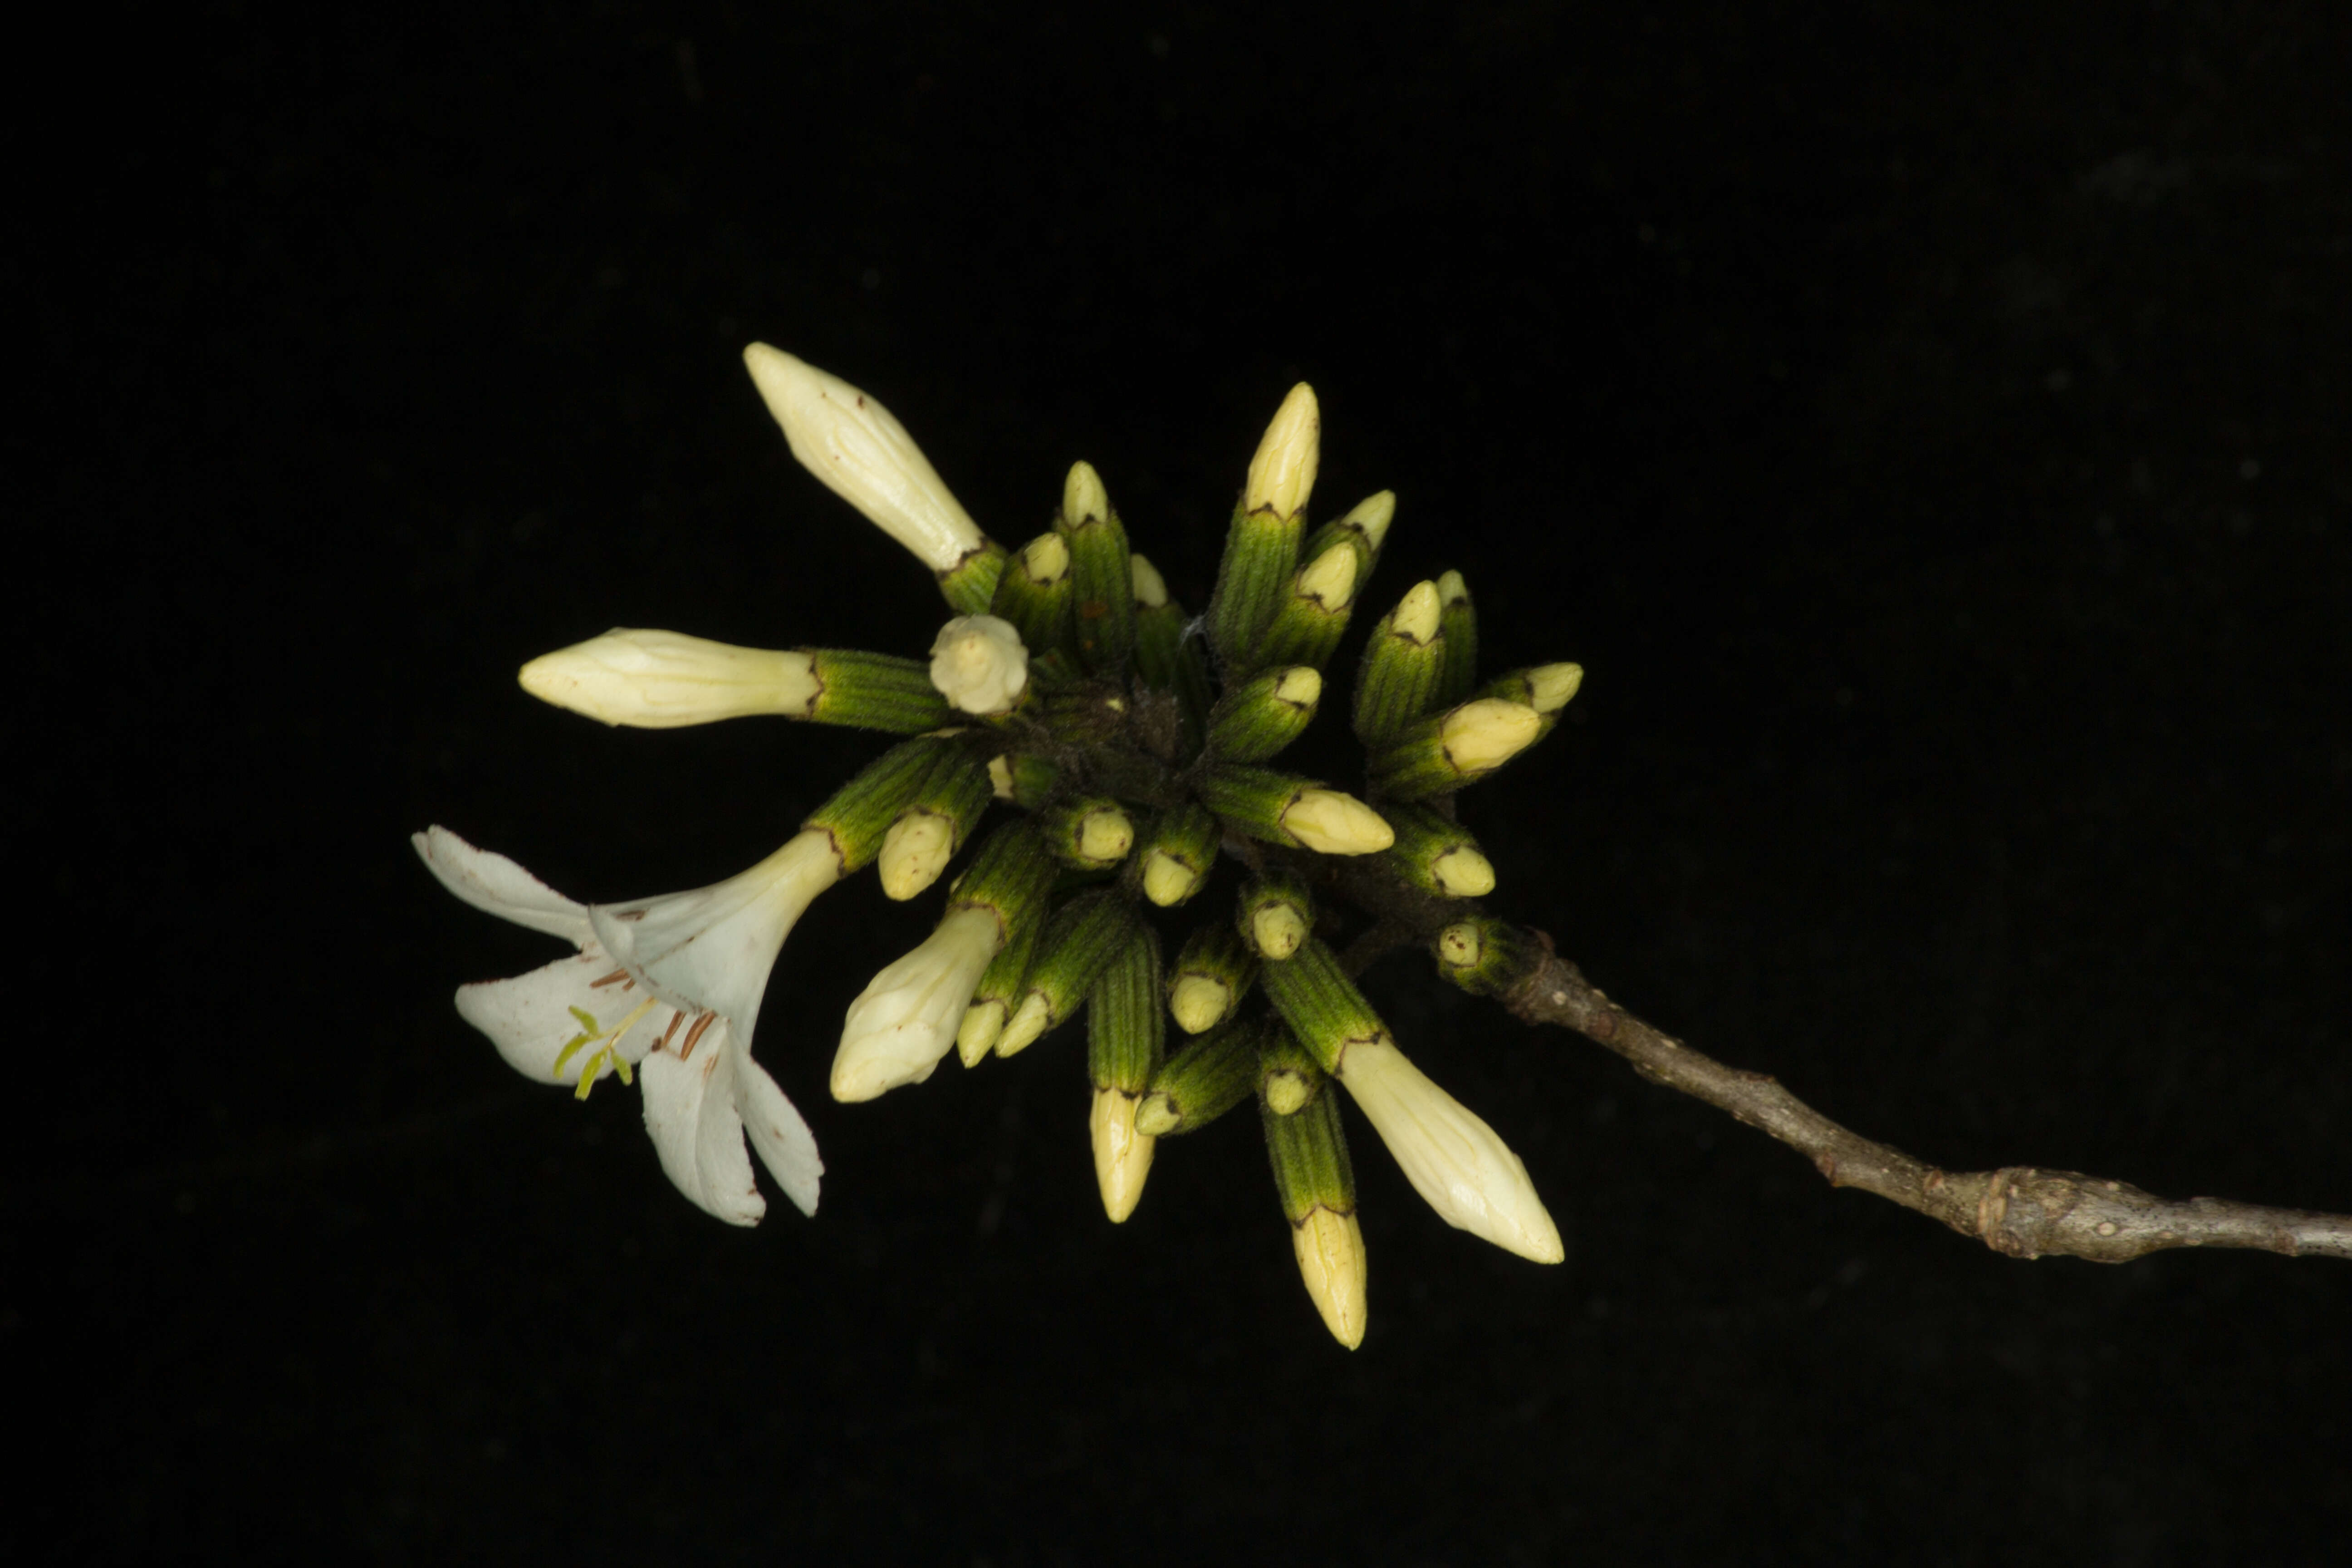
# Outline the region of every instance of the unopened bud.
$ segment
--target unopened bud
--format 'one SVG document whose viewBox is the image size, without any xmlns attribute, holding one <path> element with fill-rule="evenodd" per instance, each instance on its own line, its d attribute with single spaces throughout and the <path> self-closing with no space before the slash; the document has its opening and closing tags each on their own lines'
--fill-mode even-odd
<svg viewBox="0 0 2352 1568">
<path fill-rule="evenodd" d="M 903 902 L 929 888 L 943 870 L 955 847 L 955 828 L 952 821 L 930 811 L 915 810 L 901 816 L 888 829 L 877 864 L 885 897 Z"/>
<path fill-rule="evenodd" d="M 1247 511 L 1268 511 L 1286 519 L 1303 512 L 1319 469 L 1319 407 L 1312 389 L 1303 382 L 1292 388 L 1268 426 L 1249 468 L 1243 505 Z"/>
<path fill-rule="evenodd" d="M 679 727 L 747 715 L 778 714 L 797 718 L 813 717 L 821 688 L 812 653 L 744 648 L 667 631 L 617 628 L 606 634 L 533 659 L 519 672 L 522 688 L 541 700 L 610 724 L 650 728 Z"/>
</svg>

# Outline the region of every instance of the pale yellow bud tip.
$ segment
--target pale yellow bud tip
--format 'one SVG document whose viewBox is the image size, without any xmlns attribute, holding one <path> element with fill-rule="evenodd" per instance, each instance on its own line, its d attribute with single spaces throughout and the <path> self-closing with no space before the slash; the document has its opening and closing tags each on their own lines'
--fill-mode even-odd
<svg viewBox="0 0 2352 1568">
<path fill-rule="evenodd" d="M 1483 699 L 1463 704 L 1447 714 L 1441 725 L 1441 739 L 1447 756 L 1456 769 L 1467 775 L 1486 772 L 1501 765 L 1538 739 L 1543 729 L 1540 714 L 1526 704 L 1496 699 Z"/>
<path fill-rule="evenodd" d="M 1013 779 L 1009 756 L 1001 754 L 988 762 L 988 772 L 994 798 L 1004 801 L 1012 801 L 1014 797 Z"/>
<path fill-rule="evenodd" d="M 913 810 L 892 823 L 878 856 L 878 876 L 887 898 L 903 902 L 931 886 L 944 868 L 953 850 L 953 825 L 947 818 L 929 810 Z"/>
<path fill-rule="evenodd" d="M 1166 1091 L 1160 1091 L 1145 1095 L 1138 1107 L 1135 1118 L 1135 1129 L 1139 1135 L 1150 1138 L 1166 1135 L 1177 1127 L 1181 1120 L 1171 1098 Z"/>
<path fill-rule="evenodd" d="M 1364 803 L 1344 793 L 1319 788 L 1304 791 L 1282 814 L 1281 826 L 1307 848 L 1319 854 L 1362 855 L 1386 849 L 1394 843 L 1393 830 L 1386 821 Z"/>
<path fill-rule="evenodd" d="M 1046 999 L 1040 993 L 1031 992 L 1024 996 L 996 1038 L 993 1048 L 998 1057 L 1009 1058 L 1026 1048 L 1044 1034 L 1052 1021 Z"/>
<path fill-rule="evenodd" d="M 1307 931 L 1307 922 L 1296 909 L 1286 904 L 1271 904 L 1255 910 L 1252 920 L 1252 937 L 1260 955 L 1271 961 L 1284 961 L 1293 956 L 1303 942 Z"/>
<path fill-rule="evenodd" d="M 1266 1105 L 1277 1115 L 1286 1116 L 1296 1114 L 1310 1101 L 1316 1091 L 1315 1084 L 1302 1074 L 1295 1070 L 1286 1068 L 1276 1070 L 1267 1076 L 1263 1089 Z"/>
<path fill-rule="evenodd" d="M 1076 851 L 1082 858 L 1097 866 L 1115 865 L 1126 857 L 1132 846 L 1134 835 L 1132 823 L 1125 812 L 1115 807 L 1108 807 L 1090 812 L 1082 821 L 1076 837 Z"/>
<path fill-rule="evenodd" d="M 1538 713 L 1548 714 L 1557 711 L 1574 697 L 1580 689 L 1582 673 L 1580 666 L 1574 663 L 1556 663 L 1537 668 L 1528 673 L 1533 704 Z"/>
<path fill-rule="evenodd" d="M 1303 710 L 1314 708 L 1318 703 L 1323 683 L 1322 673 L 1311 667 L 1300 666 L 1288 668 L 1276 679 L 1271 693 L 1276 700 Z"/>
<path fill-rule="evenodd" d="M 1340 520 L 1341 526 L 1352 526 L 1359 530 L 1374 552 L 1380 549 L 1393 521 L 1396 504 L 1394 491 L 1382 490 L 1360 501 Z"/>
<path fill-rule="evenodd" d="M 1391 634 L 1424 647 L 1437 637 L 1440 618 L 1440 596 L 1435 584 L 1425 581 L 1416 584 L 1404 595 L 1391 619 Z"/>
<path fill-rule="evenodd" d="M 1439 933 L 1437 943 L 1440 955 L 1445 963 L 1459 967 L 1477 963 L 1483 953 L 1483 940 L 1475 925 L 1465 922 L 1447 927 Z"/>
<path fill-rule="evenodd" d="M 1140 1197 L 1156 1147 L 1156 1139 L 1137 1131 L 1136 1121 L 1139 1096 L 1113 1088 L 1097 1088 L 1090 1116 L 1090 1132 L 1098 1186 L 1107 1215 L 1113 1223 L 1122 1223 L 1132 1213 Z"/>
<path fill-rule="evenodd" d="M 1450 570 L 1442 574 L 1435 584 L 1441 602 L 1446 605 L 1465 605 L 1470 601 L 1465 581 L 1458 571 Z"/>
<path fill-rule="evenodd" d="M 1352 1214 L 1341 1215 L 1318 1205 L 1293 1227 L 1295 1251 L 1304 1282 L 1327 1328 L 1340 1343 L 1350 1350 L 1360 1347 L 1367 1323 L 1366 1280 L 1366 1252 L 1358 1221 Z"/>
<path fill-rule="evenodd" d="M 1160 907 L 1172 907 L 1184 901 L 1198 887 L 1202 878 L 1193 868 L 1162 850 L 1155 850 L 1147 858 L 1141 879 L 1143 891 L 1150 901 Z"/>
<path fill-rule="evenodd" d="M 1006 1005 L 1001 999 L 973 1003 L 967 1010 L 960 1026 L 956 1040 L 959 1056 L 964 1067 L 972 1068 L 987 1056 L 1000 1037 L 1007 1016 Z"/>
<path fill-rule="evenodd" d="M 1316 601 L 1327 613 L 1336 614 L 1347 608 L 1352 599 L 1355 586 L 1356 556 L 1354 547 L 1343 542 L 1330 546 L 1297 574 L 1296 595 Z"/>
<path fill-rule="evenodd" d="M 1076 528 L 1089 521 L 1100 521 L 1108 519 L 1110 510 L 1106 489 L 1097 471 L 1086 461 L 1081 460 L 1073 464 L 1066 479 L 1062 517 L 1067 525 Z"/>
<path fill-rule="evenodd" d="M 1304 511 L 1319 468 L 1319 407 L 1312 389 L 1302 382 L 1293 387 L 1265 431 L 1250 468 L 1243 502 L 1245 511 L 1269 511 L 1286 519 Z"/>
<path fill-rule="evenodd" d="M 1444 896 L 1458 898 L 1483 897 L 1494 889 L 1496 879 L 1491 863 L 1479 850 L 1462 845 L 1439 857 L 1432 870 L 1437 889 Z"/>
<path fill-rule="evenodd" d="M 1179 979 L 1171 993 L 1170 1005 L 1172 1018 L 1186 1033 L 1197 1035 L 1215 1026 L 1225 1017 L 1233 1006 L 1233 991 L 1224 982 L 1206 975 L 1188 974 Z"/>
<path fill-rule="evenodd" d="M 1070 556 L 1066 542 L 1056 533 L 1050 532 L 1040 536 L 1024 548 L 1021 557 L 1022 569 L 1031 581 L 1042 586 L 1049 586 L 1061 581 L 1069 573 Z"/>
<path fill-rule="evenodd" d="M 1139 608 L 1159 609 L 1170 601 L 1163 576 L 1152 563 L 1139 553 L 1130 554 L 1130 569 L 1135 602 Z"/>
</svg>

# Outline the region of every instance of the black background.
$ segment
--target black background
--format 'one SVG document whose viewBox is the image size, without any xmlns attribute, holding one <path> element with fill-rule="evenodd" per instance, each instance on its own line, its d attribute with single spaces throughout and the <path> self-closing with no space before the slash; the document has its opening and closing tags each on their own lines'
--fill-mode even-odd
<svg viewBox="0 0 2352 1568">
<path fill-rule="evenodd" d="M 71 108 L 26 127 L 6 286 L 27 354 L 6 460 L 22 544 L 11 866 L 38 931 L 20 1009 L 1 1333 L 16 1419 L 58 1471 L 0 1515 L 0 1548 L 27 1562 L 297 1555 L 1047 1564 L 1216 1556 L 1440 1563 L 1684 1559 L 2122 1563 L 2319 1560 L 2349 1521 L 2346 1268 L 2248 1253 L 2020 1264 L 1818 1177 L 1797 1157 L 1568 1036 L 1527 1031 L 1402 959 L 1374 986 L 1405 1047 L 1518 1148 L 1568 1238 L 1566 1264 L 1539 1269 L 1443 1227 L 1359 1134 L 1373 1320 L 1360 1352 L 1337 1349 L 1304 1299 L 1246 1117 L 1164 1147 L 1137 1216 L 1114 1230 L 1094 1197 L 1073 1040 L 850 1108 L 824 1089 L 845 1002 L 933 918 L 858 882 L 820 903 L 779 964 L 759 1043 L 828 1160 L 823 1209 L 733 1232 L 674 1194 L 617 1085 L 582 1106 L 515 1078 L 448 1006 L 451 987 L 554 955 L 438 891 L 404 841 L 437 820 L 590 900 L 699 885 L 765 855 L 875 742 L 781 724 L 614 732 L 530 702 L 510 679 L 523 658 L 621 623 L 756 643 L 924 648 L 944 611 L 919 569 L 793 466 L 737 357 L 754 336 L 792 349 L 887 401 L 985 526 L 1015 542 L 1044 527 L 1069 459 L 1087 457 L 1179 595 L 1197 605 L 1258 429 L 1296 378 L 1324 400 L 1323 514 L 1383 486 L 1402 498 L 1374 599 L 1454 565 L 1477 593 L 1492 661 L 1581 660 L 1587 688 L 1543 750 L 1464 802 L 1503 876 L 1494 906 L 1544 929 L 1627 1005 L 1871 1133 L 1959 1169 L 2026 1162 L 2292 1205 L 2352 1211 L 2347 677 L 2352 677 L 2352 156 L 2342 10 L 2264 5 L 1938 5 L 1395 6 L 1332 16 L 1198 4 L 1042 24 L 1013 6 L 478 6 L 330 16 L 215 5 L 32 61 Z"/>
</svg>

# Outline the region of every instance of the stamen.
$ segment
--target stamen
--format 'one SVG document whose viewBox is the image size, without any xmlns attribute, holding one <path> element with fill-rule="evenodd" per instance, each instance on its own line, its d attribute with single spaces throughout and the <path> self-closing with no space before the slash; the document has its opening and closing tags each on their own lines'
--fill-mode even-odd
<svg viewBox="0 0 2352 1568">
<path fill-rule="evenodd" d="M 706 1013 L 699 1016 L 689 1031 L 678 1053 L 681 1061 L 689 1058 L 699 1039 L 711 1024 L 717 1021 L 719 1016 L 714 1013 Z"/>
<path fill-rule="evenodd" d="M 591 988 L 600 988 L 618 981 L 625 981 L 627 973 L 625 969 L 617 969 L 610 973 L 591 983 Z"/>
</svg>

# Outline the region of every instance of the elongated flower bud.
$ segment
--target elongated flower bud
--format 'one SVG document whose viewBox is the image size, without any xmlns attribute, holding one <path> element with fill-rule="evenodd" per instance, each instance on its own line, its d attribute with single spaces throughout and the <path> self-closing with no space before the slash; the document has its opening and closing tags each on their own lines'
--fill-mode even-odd
<svg viewBox="0 0 2352 1568">
<path fill-rule="evenodd" d="M 1328 658 L 1346 628 L 1354 600 L 1359 558 L 1351 542 L 1340 541 L 1306 557 L 1307 563 L 1294 575 L 1288 595 L 1276 602 L 1275 611 L 1250 662 L 1253 668 L 1277 663 L 1321 666 Z"/>
<path fill-rule="evenodd" d="M 1292 1116 L 1310 1103 L 1329 1082 L 1329 1076 L 1287 1025 L 1277 1018 L 1259 1035 L 1257 1088 L 1261 1102 L 1276 1116 Z"/>
<path fill-rule="evenodd" d="M 1366 645 L 1356 684 L 1353 722 L 1356 734 L 1368 746 L 1382 745 L 1401 735 L 1429 710 L 1447 656 L 1440 627 L 1440 601 L 1436 584 L 1423 581 L 1409 590 L 1396 607 L 1375 626 Z"/>
<path fill-rule="evenodd" d="M 947 574 L 989 544 L 984 535 L 952 495 L 903 426 L 877 401 L 843 380 L 763 343 L 753 343 L 743 352 L 747 369 L 802 466 L 920 559 L 935 574 Z"/>
<path fill-rule="evenodd" d="M 1471 834 L 1458 823 L 1425 806 L 1395 802 L 1383 812 L 1396 834 L 1396 842 L 1382 858 L 1408 884 L 1442 898 L 1475 898 L 1492 891 L 1496 881 L 1494 869 Z"/>
<path fill-rule="evenodd" d="M 935 640 L 929 669 L 930 682 L 951 705 L 963 711 L 984 716 L 1007 713 L 1016 705 L 1027 686 L 1028 655 L 1013 626 L 993 616 L 967 616 L 948 621 Z"/>
<path fill-rule="evenodd" d="M 1445 644 L 1442 668 L 1431 697 L 1432 706 L 1447 707 L 1467 699 L 1474 685 L 1478 645 L 1477 623 L 1474 605 L 1461 574 L 1449 570 L 1435 581 L 1441 605 L 1441 628 Z"/>
<path fill-rule="evenodd" d="M 677 727 L 753 714 L 810 718 L 820 690 L 812 653 L 745 648 L 661 630 L 616 628 L 600 637 L 535 658 L 520 668 L 520 680 L 525 690 L 543 700 L 610 724 L 648 728 Z"/>
<path fill-rule="evenodd" d="M 982 908 L 952 910 L 925 942 L 879 973 L 850 1007 L 830 1078 L 834 1098 L 845 1102 L 865 1101 L 900 1085 L 926 1080 L 950 1048 L 980 975 L 1003 944 L 1003 932 L 994 914 Z"/>
<path fill-rule="evenodd" d="M 1244 944 L 1260 958 L 1278 964 L 1293 957 L 1311 931 L 1315 919 L 1312 902 L 1304 884 L 1286 871 L 1270 867 L 1244 889 L 1238 909 L 1237 930 Z"/>
<path fill-rule="evenodd" d="M 1350 1044 L 1335 1074 L 1374 1127 L 1414 1188 L 1446 1222 L 1535 1262 L 1558 1263 L 1565 1258 L 1558 1229 L 1532 1186 L 1523 1163 L 1487 1124 L 1432 1082 L 1391 1042 L 1374 1040 Z"/>
<path fill-rule="evenodd" d="M 1376 564 L 1382 543 L 1393 520 L 1396 501 L 1393 491 L 1383 490 L 1368 497 L 1338 520 L 1320 526 L 1308 535 L 1301 552 L 1304 558 L 1313 561 L 1336 542 L 1347 542 L 1355 550 L 1357 564 L 1353 585 L 1360 594 Z"/>
<path fill-rule="evenodd" d="M 1280 1204 L 1293 1231 L 1294 1249 L 1303 1280 L 1329 1332 L 1350 1350 L 1360 1345 L 1366 1326 L 1365 1256 L 1357 1219 L 1355 1184 L 1344 1135 L 1331 1096 L 1324 1093 L 1293 1114 L 1282 1115 L 1262 1107 L 1262 1119 Z"/>
<path fill-rule="evenodd" d="M 1218 758 L 1235 763 L 1255 763 L 1274 756 L 1297 738 L 1312 720 L 1322 694 L 1324 678 L 1310 665 L 1290 665 L 1269 669 L 1235 688 L 1216 704 L 1208 720 L 1208 745 Z"/>
<path fill-rule="evenodd" d="M 998 580 L 989 609 L 991 615 L 1013 626 L 1024 645 L 1039 657 L 1059 653 L 1065 660 L 1074 653 L 1072 560 L 1068 542 L 1060 533 L 1048 531 L 1013 552 Z"/>
<path fill-rule="evenodd" d="M 1215 1030 L 1178 1051 L 1155 1070 L 1135 1113 L 1135 1130 L 1147 1136 L 1164 1137 L 1197 1131 L 1249 1098 L 1257 1077 L 1257 1041 L 1261 1026 L 1235 1023 Z"/>
<path fill-rule="evenodd" d="M 1137 1110 L 1162 1055 L 1163 1027 L 1160 1008 L 1160 953 L 1156 935 L 1139 922 L 1131 937 L 1105 967 L 1087 999 L 1088 1063 L 1094 1095 L 1090 1129 L 1099 1190 L 1107 1214 L 1113 1223 L 1122 1223 L 1139 1201 L 1153 1154 L 1155 1140 L 1137 1128 Z"/>
<path fill-rule="evenodd" d="M 1478 916 L 1444 927 L 1432 943 L 1440 976 L 1475 995 L 1507 995 L 1528 977 L 1538 958 L 1520 929 L 1493 917 Z"/>
<path fill-rule="evenodd" d="M 1304 512 L 1319 469 L 1320 409 L 1311 387 L 1302 382 L 1292 388 L 1268 426 L 1251 464 L 1242 504 L 1248 512 L 1265 511 L 1287 518 Z"/>
<path fill-rule="evenodd" d="M 1296 776 L 1249 767 L 1222 765 L 1203 771 L 1194 785 L 1200 800 L 1230 826 L 1255 838 L 1324 854 L 1352 855 L 1373 853 L 1391 847 L 1394 834 L 1379 814 L 1353 797 Z"/>
<path fill-rule="evenodd" d="M 995 1042 L 996 1054 L 1010 1058 L 1067 1019 L 1140 924 L 1132 904 L 1115 892 L 1108 889 L 1076 897 L 1055 914 L 1042 936 L 1020 1000 Z"/>
<path fill-rule="evenodd" d="M 992 798 L 990 776 L 969 752 L 959 747 L 940 757 L 891 822 L 878 857 L 879 878 L 886 896 L 896 900 L 909 900 L 931 885 L 962 846 Z"/>
<path fill-rule="evenodd" d="M 1073 622 L 1080 663 L 1087 671 L 1122 673 L 1135 648 L 1135 602 L 1133 569 L 1125 529 L 1110 504 L 1099 477 L 1089 464 L 1075 463 L 1066 482 L 1064 502 L 1055 528 L 1067 539 L 1073 560 Z"/>
<path fill-rule="evenodd" d="M 1233 929 L 1213 921 L 1197 927 L 1187 940 L 1170 973 L 1169 1003 L 1171 1016 L 1187 1034 L 1200 1034 L 1228 1019 L 1256 978 L 1257 961 Z"/>
<path fill-rule="evenodd" d="M 898 745 L 862 771 L 803 820 L 803 828 L 830 834 L 845 875 L 861 868 L 881 852 L 895 819 L 914 801 L 952 745 L 944 736 L 921 736 Z"/>
<path fill-rule="evenodd" d="M 1476 699 L 1415 724 L 1371 758 L 1371 773 L 1377 790 L 1394 798 L 1412 800 L 1450 793 L 1493 773 L 1538 741 L 1549 728 L 1544 716 L 1524 703 L 1491 699 Z"/>
<path fill-rule="evenodd" d="M 1147 899 L 1159 907 L 1174 907 L 1187 901 L 1203 884 L 1213 863 L 1221 835 L 1214 816 L 1197 803 L 1190 803 L 1157 815 L 1138 850 L 1139 887 Z"/>
</svg>

